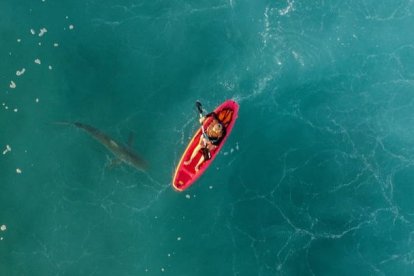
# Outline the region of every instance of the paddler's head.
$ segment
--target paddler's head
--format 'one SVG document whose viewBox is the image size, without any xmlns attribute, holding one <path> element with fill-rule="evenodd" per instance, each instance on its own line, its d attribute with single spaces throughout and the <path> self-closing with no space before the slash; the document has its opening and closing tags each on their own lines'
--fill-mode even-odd
<svg viewBox="0 0 414 276">
<path fill-rule="evenodd" d="M 213 131 L 217 133 L 217 134 L 221 134 L 222 130 L 222 126 L 221 124 L 217 122 L 213 127 Z"/>
<path fill-rule="evenodd" d="M 222 124 L 221 124 L 216 120 L 214 120 L 210 126 L 209 125 L 208 132 L 209 136 L 218 137 L 220 137 L 222 134 L 223 128 Z"/>
</svg>

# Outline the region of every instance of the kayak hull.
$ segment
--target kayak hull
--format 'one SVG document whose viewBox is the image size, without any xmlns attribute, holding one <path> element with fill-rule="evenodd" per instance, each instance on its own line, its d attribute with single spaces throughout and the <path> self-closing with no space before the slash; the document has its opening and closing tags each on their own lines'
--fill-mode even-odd
<svg viewBox="0 0 414 276">
<path fill-rule="evenodd" d="M 202 152 L 200 150 L 190 164 L 184 166 L 184 161 L 188 161 L 195 148 L 200 142 L 200 138 L 202 134 L 201 127 L 196 131 L 180 159 L 175 171 L 172 184 L 174 189 L 178 191 L 183 191 L 192 185 L 206 170 L 211 164 L 222 148 L 230 134 L 232 130 L 238 115 L 239 106 L 234 100 L 227 100 L 217 107 L 214 111 L 218 116 L 220 120 L 226 128 L 226 134 L 215 150 L 210 152 L 211 154 L 211 159 L 203 162 L 200 166 L 198 172 L 195 171 L 195 167 L 202 156 Z M 214 118 L 208 117 L 203 124 L 205 130 L 207 128 Z"/>
</svg>

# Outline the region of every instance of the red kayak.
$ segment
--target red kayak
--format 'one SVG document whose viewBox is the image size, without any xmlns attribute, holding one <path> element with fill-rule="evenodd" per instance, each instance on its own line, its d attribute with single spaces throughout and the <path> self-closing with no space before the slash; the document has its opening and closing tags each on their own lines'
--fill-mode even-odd
<svg viewBox="0 0 414 276">
<path fill-rule="evenodd" d="M 177 167 L 173 179 L 173 187 L 178 191 L 183 191 L 193 184 L 206 170 L 217 156 L 232 130 L 238 115 L 239 106 L 234 100 L 227 100 L 215 109 L 214 111 L 222 124 L 226 129 L 226 134 L 215 150 L 211 151 L 211 158 L 203 162 L 199 168 L 198 172 L 195 171 L 195 167 L 202 154 L 201 149 L 197 154 L 193 160 L 188 166 L 183 164 L 184 160 L 189 160 L 194 148 L 198 145 L 200 137 L 202 134 L 202 128 L 200 127 L 194 135 L 183 154 Z M 204 129 L 208 128 L 209 124 L 213 121 L 213 117 L 208 117 L 203 124 Z"/>
</svg>

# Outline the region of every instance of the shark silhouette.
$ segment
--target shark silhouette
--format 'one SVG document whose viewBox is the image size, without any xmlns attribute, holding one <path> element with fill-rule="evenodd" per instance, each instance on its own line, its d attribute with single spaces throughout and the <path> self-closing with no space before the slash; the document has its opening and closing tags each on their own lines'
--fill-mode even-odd
<svg viewBox="0 0 414 276">
<path fill-rule="evenodd" d="M 105 147 L 115 156 L 115 159 L 113 160 L 111 165 L 114 165 L 124 163 L 144 172 L 148 168 L 146 161 L 141 158 L 132 148 L 133 137 L 130 134 L 127 145 L 123 145 L 115 141 L 111 137 L 97 129 L 89 125 L 78 122 L 58 122 L 54 124 L 56 124 L 73 126 L 83 130 Z"/>
</svg>

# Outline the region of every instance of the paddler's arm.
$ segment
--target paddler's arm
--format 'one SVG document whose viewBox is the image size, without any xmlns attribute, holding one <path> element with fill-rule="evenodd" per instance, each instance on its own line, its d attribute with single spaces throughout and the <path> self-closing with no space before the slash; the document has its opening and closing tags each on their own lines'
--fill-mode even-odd
<svg viewBox="0 0 414 276">
<path fill-rule="evenodd" d="M 200 118 L 200 123 L 202 124 L 205 120 L 207 118 L 212 116 L 214 119 L 218 120 L 217 114 L 213 111 L 214 112 L 211 112 Z"/>
</svg>

